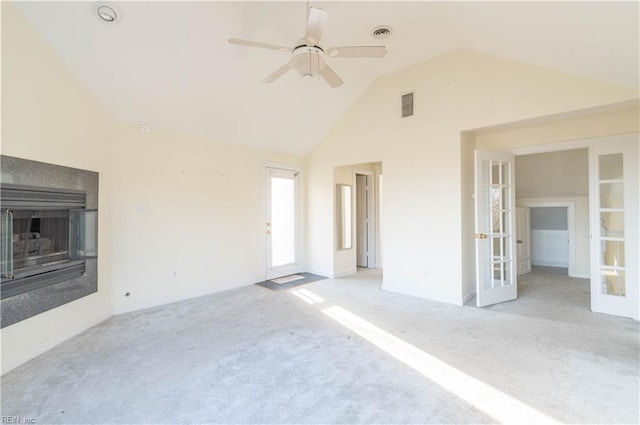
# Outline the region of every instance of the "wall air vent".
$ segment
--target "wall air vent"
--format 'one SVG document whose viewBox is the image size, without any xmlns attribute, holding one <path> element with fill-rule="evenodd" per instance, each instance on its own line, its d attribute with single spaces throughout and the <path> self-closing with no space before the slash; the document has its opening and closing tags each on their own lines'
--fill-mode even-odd
<svg viewBox="0 0 640 425">
<path fill-rule="evenodd" d="M 414 93 L 412 92 L 401 96 L 401 114 L 402 118 L 412 116 L 414 115 Z"/>
</svg>

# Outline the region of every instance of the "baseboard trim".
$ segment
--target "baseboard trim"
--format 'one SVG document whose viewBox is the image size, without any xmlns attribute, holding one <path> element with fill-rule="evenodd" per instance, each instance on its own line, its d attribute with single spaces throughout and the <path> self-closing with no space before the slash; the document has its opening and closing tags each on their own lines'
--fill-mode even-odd
<svg viewBox="0 0 640 425">
<path fill-rule="evenodd" d="M 42 354 L 60 344 L 72 338 L 90 328 L 112 317 L 113 316 L 112 311 L 96 316 L 82 325 L 75 326 L 60 334 L 44 341 L 33 347 L 32 347 L 21 353 L 8 359 L 2 361 L 1 372 L 2 375 L 22 365 L 32 359 Z"/>
<path fill-rule="evenodd" d="M 590 279 L 590 274 L 576 273 L 569 273 L 569 275 L 570 277 L 586 279 Z"/>
<path fill-rule="evenodd" d="M 350 268 L 345 270 L 344 270 L 334 273 L 333 274 L 332 278 L 339 278 L 351 275 L 357 273 L 357 268 Z"/>
<path fill-rule="evenodd" d="M 568 264 L 567 263 L 553 262 L 543 261 L 539 261 L 535 263 L 532 263 L 532 266 L 557 267 L 555 268 L 568 268 Z"/>
<path fill-rule="evenodd" d="M 121 305 L 114 307 L 114 315 L 118 315 L 137 311 L 169 304 L 203 296 L 217 293 L 246 286 L 252 285 L 252 283 L 248 283 L 249 284 L 234 285 L 226 287 L 208 288 L 201 288 L 183 293 L 143 301 L 129 304 Z"/>
<path fill-rule="evenodd" d="M 381 290 L 385 291 L 405 295 L 416 297 L 439 303 L 461 306 L 461 302 L 462 298 L 458 297 L 454 299 L 436 298 L 432 297 L 432 296 L 421 291 L 416 291 L 415 288 L 408 288 L 405 286 L 396 286 L 391 284 L 383 283 Z"/>
<path fill-rule="evenodd" d="M 470 300 L 474 298 L 476 294 L 475 291 L 474 291 L 467 293 L 462 299 L 462 305 L 463 305 L 467 304 Z"/>
</svg>

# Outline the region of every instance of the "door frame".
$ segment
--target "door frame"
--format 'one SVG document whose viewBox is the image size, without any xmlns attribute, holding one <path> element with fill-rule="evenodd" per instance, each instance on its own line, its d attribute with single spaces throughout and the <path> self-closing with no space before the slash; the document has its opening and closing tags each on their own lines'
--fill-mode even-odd
<svg viewBox="0 0 640 425">
<path fill-rule="evenodd" d="M 556 207 L 567 208 L 567 224 L 569 241 L 568 248 L 569 252 L 568 259 L 568 274 L 570 277 L 585 278 L 585 276 L 576 274 L 576 269 L 575 265 L 576 261 L 575 227 L 575 202 L 569 201 L 564 202 L 560 201 L 556 202 L 538 202 L 532 201 L 530 202 L 523 202 L 521 206 L 531 208 L 539 208 Z M 529 232 L 531 232 L 531 228 L 529 228 Z M 529 253 L 532 253 L 531 248 Z"/>
<path fill-rule="evenodd" d="M 509 148 L 501 149 L 503 151 L 512 153 L 517 156 L 530 154 L 554 152 L 578 149 L 588 149 L 589 191 L 589 202 L 590 248 L 590 266 L 591 274 L 589 277 L 591 281 L 590 288 L 591 295 L 590 304 L 591 311 L 598 312 L 597 302 L 595 299 L 595 293 L 598 289 L 598 282 L 595 275 L 594 259 L 595 253 L 593 235 L 594 223 L 599 222 L 599 218 L 596 216 L 597 212 L 593 209 L 592 205 L 594 193 L 593 184 L 593 175 L 592 152 L 593 146 L 619 140 L 622 137 L 631 137 L 640 138 L 640 132 L 630 132 L 621 134 L 602 136 L 585 139 L 580 139 L 563 142 L 541 144 L 523 147 Z M 638 229 L 639 224 L 635 223 L 635 235 L 636 240 L 630 240 L 630 248 L 636 252 L 640 252 L 640 229 Z M 639 320 L 640 313 L 638 309 L 640 305 L 640 282 L 635 282 L 636 299 L 633 319 Z M 634 207 L 636 211 L 640 211 L 640 184 L 637 195 L 637 203 Z M 640 152 L 636 159 L 640 164 Z"/>
<path fill-rule="evenodd" d="M 517 245 L 516 252 L 516 270 L 517 276 L 531 272 L 532 265 L 531 244 L 531 231 L 530 208 L 523 206 L 516 206 L 516 241 Z M 521 262 L 520 258 L 521 258 L 518 254 L 519 244 L 524 242 L 521 238 L 526 240 L 527 249 L 528 257 L 528 267 L 525 271 L 521 271 L 520 268 Z M 524 230 L 527 236 L 523 237 L 522 233 L 518 239 L 518 233 L 520 226 L 519 215 L 518 210 L 522 210 L 526 216 L 527 226 Z"/>
<path fill-rule="evenodd" d="M 354 202 L 353 202 L 355 214 L 353 214 L 353 228 L 357 230 L 357 204 L 357 177 L 358 174 L 367 176 L 367 184 L 369 187 L 369 197 L 367 201 L 367 208 L 369 215 L 369 221 L 367 227 L 368 237 L 369 235 L 367 250 L 367 268 L 375 268 L 379 267 L 376 254 L 378 245 L 377 244 L 378 239 L 376 222 L 377 222 L 376 210 L 375 206 L 377 201 L 376 190 L 375 171 L 366 169 L 353 167 L 353 186 L 355 189 L 353 195 Z M 357 248 L 356 250 L 356 266 L 357 264 Z M 357 232 L 355 236 L 356 243 L 357 241 Z"/>
<path fill-rule="evenodd" d="M 266 234 L 266 227 L 268 213 L 266 208 L 271 202 L 267 199 L 268 193 L 267 186 L 269 183 L 269 176 L 268 169 L 276 169 L 294 172 L 298 172 L 297 193 L 297 199 L 296 206 L 298 213 L 296 219 L 296 255 L 298 258 L 298 263 L 297 272 L 304 272 L 304 258 L 305 254 L 304 245 L 305 214 L 304 207 L 305 204 L 304 199 L 304 175 L 302 166 L 284 163 L 262 161 L 263 182 L 262 189 L 263 190 L 262 197 L 263 202 L 262 207 L 262 228 L 264 240 L 264 263 L 263 267 L 265 280 L 276 278 L 269 276 L 269 260 L 268 256 L 269 248 L 269 239 Z"/>
</svg>

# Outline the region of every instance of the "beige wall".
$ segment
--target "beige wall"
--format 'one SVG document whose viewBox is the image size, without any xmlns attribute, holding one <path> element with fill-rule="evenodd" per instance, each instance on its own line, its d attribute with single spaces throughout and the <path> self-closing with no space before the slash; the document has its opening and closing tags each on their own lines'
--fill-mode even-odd
<svg viewBox="0 0 640 425">
<path fill-rule="evenodd" d="M 517 156 L 515 165 L 516 175 L 516 197 L 521 198 L 554 197 L 581 196 L 588 196 L 589 190 L 588 149 L 583 149 Z"/>
<path fill-rule="evenodd" d="M 637 99 L 637 90 L 601 82 L 465 50 L 450 53 L 416 66 L 379 78 L 342 118 L 310 155 L 308 161 L 308 241 L 308 265 L 318 271 L 333 271 L 333 196 L 332 179 L 334 166 L 382 160 L 384 166 L 384 199 L 381 208 L 384 221 L 384 289 L 460 304 L 463 298 L 462 244 L 462 164 L 461 133 L 467 130 Z M 400 95 L 414 90 L 416 115 L 409 118 L 400 118 Z"/>
<path fill-rule="evenodd" d="M 132 310 L 263 281 L 265 277 L 265 242 L 264 238 L 265 204 L 264 163 L 302 164 L 301 158 L 238 145 L 234 145 L 168 131 L 154 130 L 148 134 L 140 133 L 134 125 L 119 124 L 113 144 L 113 161 L 119 172 L 114 173 L 113 184 L 118 190 L 113 202 L 113 224 L 116 229 L 113 278 L 113 300 L 116 313 Z"/>
<path fill-rule="evenodd" d="M 563 142 L 604 136 L 639 132 L 640 128 L 640 110 L 637 105 L 637 100 L 607 107 L 601 108 L 596 112 L 588 110 L 552 117 L 518 123 L 501 128 L 485 129 L 476 132 L 476 137 L 478 149 L 489 150 L 501 150 L 507 148 L 517 148 L 543 144 Z"/>
<path fill-rule="evenodd" d="M 98 292 L 2 329 L 2 368 L 3 372 L 51 347 L 57 343 L 110 316 L 112 311 L 110 302 L 113 241 L 113 227 L 109 218 L 113 205 L 112 199 L 110 146 L 114 131 L 114 122 L 101 104 L 71 73 L 48 45 L 44 43 L 13 5 L 2 2 L 2 154 L 100 172 L 99 219 L 100 236 L 99 245 Z"/>
<path fill-rule="evenodd" d="M 98 101 L 66 67 L 10 3 L 2 3 L 2 30 L 3 41 L 2 64 L 2 154 L 100 172 L 99 292 L 2 329 L 2 368 L 4 372 L 113 314 L 255 283 L 265 279 L 264 200 L 264 163 L 282 163 L 303 166 L 303 158 L 156 129 L 147 134 L 140 133 L 135 125 L 116 123 Z"/>
</svg>

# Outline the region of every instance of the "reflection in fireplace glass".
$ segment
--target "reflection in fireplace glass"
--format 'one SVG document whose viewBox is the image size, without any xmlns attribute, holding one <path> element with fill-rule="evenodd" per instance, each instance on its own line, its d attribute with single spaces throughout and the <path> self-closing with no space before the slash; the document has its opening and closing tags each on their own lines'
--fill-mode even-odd
<svg viewBox="0 0 640 425">
<path fill-rule="evenodd" d="M 69 256 L 69 210 L 42 211 L 24 210 L 15 210 L 13 214 L 13 270 L 16 275 L 30 272 L 44 264 L 67 260 Z"/>
</svg>

